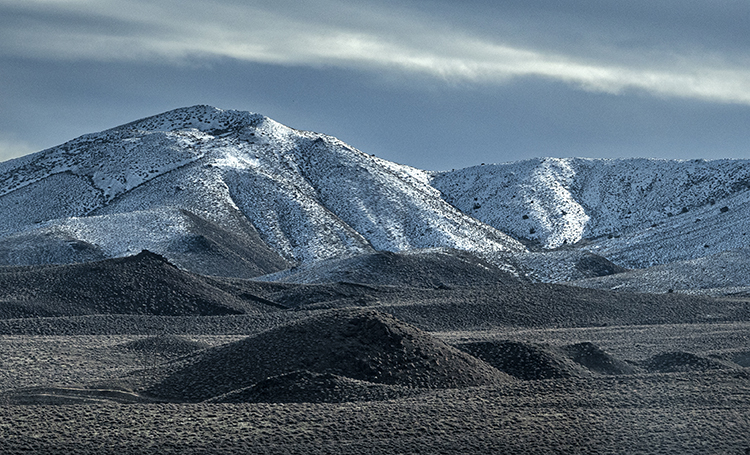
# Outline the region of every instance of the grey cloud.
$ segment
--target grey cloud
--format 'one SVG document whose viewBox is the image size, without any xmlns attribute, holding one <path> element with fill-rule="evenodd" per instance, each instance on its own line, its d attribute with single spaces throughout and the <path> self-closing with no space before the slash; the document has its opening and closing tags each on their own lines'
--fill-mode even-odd
<svg viewBox="0 0 750 455">
<path fill-rule="evenodd" d="M 87 133 L 181 106 L 203 103 L 263 113 L 291 126 L 333 134 L 370 153 L 420 167 L 439 169 L 542 155 L 701 157 L 745 155 L 750 89 L 747 36 L 742 33 L 734 44 L 720 25 L 737 31 L 744 4 L 735 3 L 732 14 L 711 10 L 708 3 L 685 0 L 683 13 L 673 0 L 662 2 L 504 1 L 428 2 L 385 0 L 330 0 L 257 2 L 227 1 L 0 0 L 0 135 L 12 149 L 16 137 L 38 150 Z"/>
<path fill-rule="evenodd" d="M 485 33 L 503 37 L 517 43 L 533 43 L 553 49 L 587 47 L 597 43 L 601 45 L 644 50 L 664 47 L 682 49 L 702 48 L 744 54 L 750 53 L 750 35 L 746 33 L 750 12 L 750 4 L 743 0 L 662 0 L 657 2 L 642 0 L 623 1 L 617 0 L 510 0 L 499 2 L 468 0 L 463 2 L 431 1 L 432 14 L 447 18 L 463 27 L 479 28 Z M 418 8 L 421 2 L 410 1 L 411 7 Z"/>
<path fill-rule="evenodd" d="M 35 86 L 26 95 L 0 100 L 0 131 L 10 131 L 39 149 L 59 144 L 82 134 L 101 130 L 177 107 L 200 104 L 259 112 L 292 127 L 334 135 L 367 153 L 409 165 L 436 170 L 469 166 L 484 162 L 502 162 L 538 156 L 652 157 L 671 158 L 747 157 L 747 125 L 750 119 L 748 106 L 646 97 L 629 94 L 617 96 L 574 90 L 568 85 L 534 78 L 517 80 L 504 85 L 481 87 L 466 84 L 447 87 L 425 77 L 422 83 L 400 84 L 396 81 L 385 81 L 365 71 L 264 65 L 236 60 L 217 61 L 206 67 L 179 67 L 121 62 L 41 63 L 31 60 L 17 62 L 13 69 L 15 86 L 26 80 Z M 0 67 L 0 75 L 12 70 Z"/>
<path fill-rule="evenodd" d="M 41 7 L 32 3 L 28 6 L 12 5 L 4 5 L 0 4 L 0 25 L 3 30 L 12 30 L 33 29 L 37 31 L 47 30 L 53 32 L 67 30 L 75 30 L 97 35 L 126 35 L 148 33 L 153 33 L 154 29 L 130 20 L 123 19 L 111 14 L 101 14 L 81 8 L 75 9 L 67 9 L 51 7 Z"/>
<path fill-rule="evenodd" d="M 502 84 L 515 77 L 541 77 L 563 81 L 588 90 L 618 93 L 631 88 L 661 95 L 750 104 L 750 70 L 717 49 L 684 49 L 658 42 L 659 30 L 668 29 L 646 21 L 646 12 L 666 15 L 664 6 L 649 8 L 637 2 L 628 8 L 606 1 L 584 10 L 578 2 L 567 2 L 565 11 L 551 2 L 531 2 L 524 7 L 514 2 L 491 9 L 487 3 L 470 2 L 462 6 L 477 5 L 477 10 L 459 10 L 455 14 L 397 7 L 387 3 L 371 4 L 324 0 L 304 3 L 302 7 L 286 1 L 274 2 L 273 6 L 232 2 L 210 3 L 190 1 L 131 2 L 125 6 L 117 2 L 69 2 L 57 4 L 52 13 L 39 11 L 38 3 L 30 0 L 27 9 L 16 3 L 10 12 L 38 25 L 26 28 L 7 25 L 0 48 L 5 54 L 72 59 L 193 62 L 210 57 L 228 57 L 254 62 L 293 65 L 324 66 L 426 74 L 454 82 Z M 484 27 L 471 27 L 467 20 L 483 15 Z M 500 17 L 498 30 L 491 29 L 485 22 L 494 15 Z M 98 22 L 118 24 L 110 33 Z M 116 33 L 127 28 L 124 24 L 133 24 L 132 33 Z M 649 45 L 632 46 L 633 39 L 643 41 Z M 697 24 L 682 18 L 676 22 Z M 634 31 L 641 29 L 649 31 L 640 35 Z"/>
</svg>

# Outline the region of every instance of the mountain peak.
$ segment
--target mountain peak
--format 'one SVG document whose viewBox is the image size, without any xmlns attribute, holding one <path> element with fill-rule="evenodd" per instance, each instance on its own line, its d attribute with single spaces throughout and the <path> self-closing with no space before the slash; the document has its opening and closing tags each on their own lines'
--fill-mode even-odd
<svg viewBox="0 0 750 455">
<path fill-rule="evenodd" d="M 145 249 L 162 255 L 179 267 L 195 267 L 196 257 L 224 264 L 243 262 L 245 256 L 207 240 L 199 225 L 205 221 L 216 232 L 237 233 L 238 245 L 258 245 L 276 255 L 271 262 L 304 264 L 383 251 L 397 252 L 435 248 L 451 248 L 475 253 L 514 274 L 527 273 L 507 256 L 529 252 L 517 238 L 535 247 L 568 249 L 574 244 L 625 267 L 632 268 L 700 257 L 746 246 L 746 221 L 750 208 L 750 161 L 688 161 L 545 159 L 470 168 L 446 173 L 430 173 L 373 157 L 325 134 L 294 130 L 259 114 L 200 105 L 173 110 L 79 138 L 0 167 L 0 264 L 24 264 L 84 260 L 94 250 L 97 257 L 124 257 Z M 40 248 L 31 255 L 29 241 Z M 544 264 L 542 270 L 560 270 Z M 248 270 L 263 269 L 248 263 Z"/>
<path fill-rule="evenodd" d="M 218 130 L 238 129 L 249 126 L 254 127 L 266 117 L 256 113 L 244 111 L 226 110 L 206 105 L 196 105 L 172 110 L 131 122 L 115 129 L 134 129 L 150 131 L 175 131 L 191 129 L 207 132 Z"/>
<path fill-rule="evenodd" d="M 263 115 L 246 111 L 226 110 L 207 105 L 196 105 L 176 109 L 141 119 L 113 129 L 114 130 L 170 131 L 196 130 L 213 135 L 219 135 L 228 132 L 256 126 L 267 118 Z"/>
<path fill-rule="evenodd" d="M 93 245 L 106 257 L 123 257 L 145 249 L 163 255 L 179 267 L 191 267 L 193 260 L 185 262 L 185 254 L 195 255 L 195 245 L 207 243 L 196 238 L 196 224 L 184 214 L 189 212 L 227 232 L 239 233 L 245 244 L 264 244 L 286 261 L 295 263 L 349 257 L 365 253 L 443 247 L 490 253 L 525 250 L 520 243 L 450 206 L 431 185 L 426 172 L 370 156 L 332 137 L 289 128 L 259 114 L 201 105 L 177 109 L 82 137 L 33 155 L 0 172 L 0 209 L 6 216 L 0 219 L 0 264 L 4 241 L 14 253 L 32 236 L 47 245 L 52 241 L 55 252 L 48 261 L 67 261 L 78 254 L 69 247 L 71 240 Z M 202 248 L 197 249 L 214 258 L 219 253 Z M 26 263 L 21 259 L 11 259 L 11 263 Z M 28 200 L 39 201 L 29 207 Z"/>
</svg>

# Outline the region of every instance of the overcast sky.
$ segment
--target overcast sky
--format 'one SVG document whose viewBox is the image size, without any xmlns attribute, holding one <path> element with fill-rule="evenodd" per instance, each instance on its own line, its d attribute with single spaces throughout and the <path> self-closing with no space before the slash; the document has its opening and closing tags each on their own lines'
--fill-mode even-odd
<svg viewBox="0 0 750 455">
<path fill-rule="evenodd" d="M 692 158 L 750 158 L 750 3 L 746 0 L 655 0 L 357 1 L 323 0 L 297 1 L 189 0 L 0 0 L 0 161 L 50 147 L 86 133 L 95 132 L 178 107 L 200 104 L 261 113 L 289 126 L 333 135 L 365 152 L 418 168 L 440 170 L 545 156 Z"/>
</svg>

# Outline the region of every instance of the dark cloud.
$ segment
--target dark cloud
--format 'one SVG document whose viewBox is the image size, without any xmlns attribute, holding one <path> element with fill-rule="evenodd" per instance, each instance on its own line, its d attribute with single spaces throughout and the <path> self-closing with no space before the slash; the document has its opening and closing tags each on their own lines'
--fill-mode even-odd
<svg viewBox="0 0 750 455">
<path fill-rule="evenodd" d="M 744 106 L 661 99 L 635 94 L 617 96 L 577 91 L 562 83 L 552 83 L 542 79 L 519 81 L 503 86 L 454 86 L 447 88 L 435 83 L 399 85 L 361 71 L 263 65 L 224 59 L 202 67 L 174 67 L 167 65 L 115 63 L 79 63 L 17 61 L 12 71 L 5 67 L 0 74 L 14 73 L 16 81 L 27 80 L 34 88 L 2 102 L 0 125 L 9 126 L 40 148 L 55 145 L 79 135 L 104 129 L 181 106 L 206 103 L 222 108 L 248 110 L 265 114 L 289 126 L 332 134 L 370 154 L 417 167 L 440 170 L 540 156 L 568 156 L 694 158 L 747 157 L 746 125 L 750 124 L 750 108 Z"/>
<path fill-rule="evenodd" d="M 55 145 L 71 138 L 181 106 L 201 104 L 260 112 L 288 125 L 334 135 L 369 153 L 422 168 L 443 169 L 541 156 L 568 156 L 702 158 L 747 156 L 746 129 L 750 115 L 750 34 L 745 33 L 750 4 L 743 1 L 535 1 L 435 1 L 428 4 L 411 0 L 347 1 L 334 0 L 255 2 L 144 1 L 46 2 L 31 0 L 0 3 L 0 160 L 29 149 Z"/>
<path fill-rule="evenodd" d="M 10 31 L 22 29 L 61 28 L 82 31 L 93 34 L 108 35 L 128 35 L 154 32 L 154 28 L 145 24 L 119 18 L 111 15 L 98 14 L 94 11 L 88 11 L 84 9 L 62 9 L 49 5 L 38 6 L 33 4 L 22 7 L 17 5 L 0 5 L 0 30 Z"/>
<path fill-rule="evenodd" d="M 746 33 L 750 12 L 750 4 L 743 0 L 666 0 L 662 1 L 636 0 L 624 2 L 619 0 L 508 0 L 501 3 L 483 0 L 469 0 L 461 2 L 445 1 L 430 2 L 429 9 L 424 8 L 424 3 L 415 0 L 391 1 L 386 3 L 397 4 L 451 21 L 458 29 L 470 29 L 479 34 L 502 38 L 511 42 L 554 49 L 573 51 L 582 45 L 587 53 L 592 47 L 609 46 L 622 50 L 646 51 L 654 49 L 684 50 L 690 52 L 700 49 L 746 55 L 750 52 L 750 34 Z"/>
</svg>

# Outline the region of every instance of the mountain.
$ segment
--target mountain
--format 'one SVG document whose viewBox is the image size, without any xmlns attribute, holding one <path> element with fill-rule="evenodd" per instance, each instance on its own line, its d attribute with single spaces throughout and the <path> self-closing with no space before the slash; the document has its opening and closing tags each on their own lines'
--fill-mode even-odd
<svg viewBox="0 0 750 455">
<path fill-rule="evenodd" d="M 593 287 L 644 290 L 738 288 L 750 286 L 750 281 L 735 261 L 750 244 L 750 160 L 686 160 L 547 158 L 472 167 L 446 172 L 429 172 L 383 160 L 362 152 L 328 135 L 291 129 L 259 114 L 193 105 L 69 141 L 65 144 L 0 164 L 0 265 L 12 266 L 88 262 L 134 255 L 147 248 L 183 269 L 204 275 L 308 283 L 360 280 L 367 283 L 435 286 L 458 280 L 449 268 L 480 270 L 482 262 L 496 274 L 543 282 L 570 282 Z M 690 260 L 734 270 L 731 279 L 691 286 Z M 656 271 L 643 281 L 643 271 L 655 266 L 670 267 L 670 278 L 659 281 Z"/>
<path fill-rule="evenodd" d="M 445 247 L 487 254 L 525 250 L 519 242 L 450 206 L 430 184 L 428 173 L 369 156 L 327 135 L 293 130 L 258 114 L 197 106 L 169 112 L 98 133 L 83 136 L 54 148 L 0 164 L 0 264 L 11 265 L 72 262 L 124 256 L 146 249 L 163 255 L 181 267 L 201 273 L 227 275 L 231 259 L 217 249 L 232 250 L 234 244 L 262 257 L 232 274 L 243 278 L 281 270 L 290 265 L 375 252 Z M 231 232 L 231 242 L 216 241 Z"/>
<path fill-rule="evenodd" d="M 687 160 L 544 158 L 519 162 L 475 167 L 433 174 L 431 184 L 455 207 L 500 230 L 548 249 L 577 244 L 624 267 L 639 268 L 681 260 L 693 259 L 749 245 L 747 221 L 750 216 L 750 160 Z"/>
</svg>

